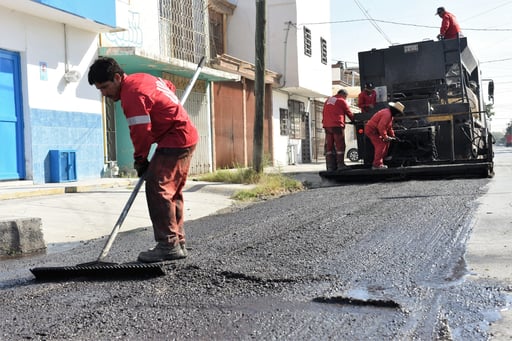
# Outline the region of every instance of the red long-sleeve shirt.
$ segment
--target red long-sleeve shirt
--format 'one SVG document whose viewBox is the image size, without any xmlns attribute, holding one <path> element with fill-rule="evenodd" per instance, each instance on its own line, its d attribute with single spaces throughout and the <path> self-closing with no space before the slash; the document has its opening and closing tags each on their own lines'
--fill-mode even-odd
<svg viewBox="0 0 512 341">
<path fill-rule="evenodd" d="M 361 110 L 362 113 L 366 112 L 376 104 L 376 95 L 377 95 L 375 90 L 372 90 L 369 92 L 365 90 L 358 95 L 358 106 Z"/>
<path fill-rule="evenodd" d="M 134 159 L 147 158 L 152 143 L 157 143 L 159 148 L 185 148 L 193 146 L 198 142 L 199 136 L 197 131 L 175 93 L 175 86 L 169 81 L 144 73 L 138 73 L 124 76 L 121 85 L 120 100 L 130 131 L 130 135 L 134 148 Z"/>
<path fill-rule="evenodd" d="M 345 115 L 349 117 L 351 121 L 354 121 L 354 116 L 350 109 L 348 104 L 344 98 L 340 95 L 336 95 L 328 98 L 324 103 L 322 123 L 324 128 L 331 127 L 345 127 Z"/>
<path fill-rule="evenodd" d="M 461 30 L 457 21 L 455 17 L 452 13 L 448 12 L 444 12 L 443 16 L 442 17 L 442 22 L 440 30 L 440 34 L 446 39 L 453 39 L 457 38 L 457 34 L 462 31 Z"/>
<path fill-rule="evenodd" d="M 393 117 L 389 108 L 385 108 L 380 110 L 372 116 L 370 120 L 366 123 L 365 132 L 367 135 L 372 134 L 376 134 L 383 139 L 389 136 L 394 138 L 395 134 L 393 128 L 392 130 Z"/>
</svg>

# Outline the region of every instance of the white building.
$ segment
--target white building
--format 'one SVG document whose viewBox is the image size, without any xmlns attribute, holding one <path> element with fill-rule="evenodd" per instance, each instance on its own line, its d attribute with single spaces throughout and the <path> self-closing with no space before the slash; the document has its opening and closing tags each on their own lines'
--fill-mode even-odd
<svg viewBox="0 0 512 341">
<path fill-rule="evenodd" d="M 311 0 L 267 0 L 266 68 L 281 74 L 280 85 L 274 88 L 272 95 L 273 119 L 273 153 L 275 166 L 293 163 L 305 163 L 317 159 L 319 155 L 323 155 L 323 138 L 319 139 L 317 132 L 321 127 L 321 110 L 325 97 L 330 96 L 332 90 L 330 46 L 331 42 L 330 25 L 330 0 Z M 255 50 L 256 6 L 254 1 L 237 1 L 234 13 L 229 17 L 227 26 L 228 54 L 243 60 L 255 62 Z"/>
<path fill-rule="evenodd" d="M 103 121 L 101 113 L 101 103 L 97 90 L 91 87 L 83 77 L 97 52 L 99 32 L 106 32 L 119 29 L 116 22 L 116 0 L 98 0 L 65 2 L 53 0 L 32 1 L 28 0 L 0 0 L 0 103 L 0 134 L 2 141 L 0 145 L 0 180 L 32 180 L 36 183 L 63 181 L 99 177 L 103 167 Z M 55 155 L 52 151 L 71 151 Z"/>
</svg>

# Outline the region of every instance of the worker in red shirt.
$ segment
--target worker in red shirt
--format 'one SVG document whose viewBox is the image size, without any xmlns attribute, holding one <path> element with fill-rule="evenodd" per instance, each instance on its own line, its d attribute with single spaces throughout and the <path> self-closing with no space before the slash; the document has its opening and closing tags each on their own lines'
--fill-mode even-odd
<svg viewBox="0 0 512 341">
<path fill-rule="evenodd" d="M 375 92 L 373 83 L 369 82 L 364 85 L 365 86 L 364 90 L 358 95 L 358 104 L 357 104 L 360 109 L 362 113 L 367 113 L 372 109 L 373 109 L 376 103 L 377 94 Z"/>
<path fill-rule="evenodd" d="M 438 7 L 436 14 L 437 15 L 442 18 L 442 22 L 440 30 L 440 34 L 436 37 L 440 40 L 447 39 L 455 39 L 459 37 L 461 30 L 455 16 L 451 13 L 446 11 L 444 7 Z"/>
<path fill-rule="evenodd" d="M 403 114 L 405 108 L 403 104 L 399 102 L 389 102 L 388 107 L 380 110 L 372 116 L 372 118 L 366 123 L 364 131 L 366 135 L 371 141 L 374 148 L 374 157 L 372 167 L 372 169 L 384 169 L 388 167 L 383 164 L 383 160 L 387 155 L 389 149 L 390 141 L 395 140 L 396 139 L 394 131 L 392 127 L 393 121 L 393 117 L 399 114 Z"/>
<path fill-rule="evenodd" d="M 327 171 L 343 170 L 349 168 L 345 165 L 344 158 L 346 148 L 344 131 L 345 127 L 345 116 L 349 117 L 352 122 L 354 120 L 354 116 L 350 109 L 346 99 L 348 95 L 347 91 L 344 89 L 340 89 L 337 94 L 328 98 L 324 103 L 322 124 L 325 132 L 325 151 Z M 332 154 L 334 149 L 337 154 Z"/>
<path fill-rule="evenodd" d="M 91 65 L 88 75 L 88 82 L 99 90 L 102 95 L 114 101 L 120 101 L 127 120 L 134 149 L 134 167 L 139 177 L 145 176 L 147 203 L 157 246 L 139 254 L 138 260 L 142 262 L 157 262 L 185 258 L 187 254 L 185 245 L 183 188 L 186 182 L 192 155 L 199 138 L 197 131 L 175 93 L 175 86 L 169 81 L 144 73 L 126 74 L 113 58 L 100 57 Z M 152 143 L 158 144 L 151 162 L 147 161 Z"/>
</svg>

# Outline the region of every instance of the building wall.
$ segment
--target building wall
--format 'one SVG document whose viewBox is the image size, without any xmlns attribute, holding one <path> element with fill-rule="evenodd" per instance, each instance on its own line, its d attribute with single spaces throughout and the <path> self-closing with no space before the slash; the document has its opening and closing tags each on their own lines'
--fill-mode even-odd
<svg viewBox="0 0 512 341">
<path fill-rule="evenodd" d="M 274 145 L 281 147 L 274 149 L 274 166 L 284 166 L 290 164 L 293 157 L 288 154 L 290 144 L 297 144 L 296 142 L 292 143 L 287 135 L 281 135 L 280 130 L 281 123 L 280 118 L 280 109 L 288 109 L 288 93 L 282 91 L 278 91 L 274 90 L 272 94 L 273 98 L 272 119 L 272 125 L 273 129 L 272 132 Z"/>
<path fill-rule="evenodd" d="M 221 82 L 215 83 L 213 87 L 214 107 L 213 111 L 214 121 L 215 157 L 217 169 L 238 167 L 239 166 L 248 166 L 253 164 L 253 151 L 255 111 L 254 81 L 245 79 L 244 82 Z M 265 112 L 263 126 L 263 150 L 265 157 L 272 156 L 271 152 L 273 125 L 271 111 L 272 104 L 271 102 L 272 96 L 266 96 L 265 103 Z M 271 92 L 271 87 L 267 85 L 265 92 Z"/>
<path fill-rule="evenodd" d="M 120 46 L 143 47 L 145 54 L 156 56 L 160 55 L 159 32 L 159 23 L 158 0 L 145 0 L 143 1 L 131 1 L 128 3 L 118 5 L 117 12 L 117 18 L 119 25 L 126 28 L 124 31 L 101 34 L 101 46 Z"/>
<path fill-rule="evenodd" d="M 331 45 L 330 25 L 317 23 L 329 22 L 330 5 L 329 0 L 318 0 L 314 1 L 306 0 L 267 0 L 266 63 L 266 68 L 282 74 L 282 87 L 287 88 L 302 88 L 315 93 L 326 96 L 330 95 L 331 89 L 331 58 L 330 53 Z M 240 59 L 251 62 L 255 61 L 254 36 L 246 33 L 256 31 L 256 7 L 254 1 L 239 1 L 233 15 L 228 18 L 228 40 L 227 53 Z M 311 30 L 312 38 L 312 53 L 311 57 L 304 55 L 304 24 Z M 321 64 L 320 37 L 326 40 L 328 49 L 327 64 Z"/>
<path fill-rule="evenodd" d="M 332 82 L 331 77 L 331 56 L 330 52 L 332 43 L 330 31 L 330 25 L 317 23 L 325 23 L 330 21 L 330 0 L 317 0 L 313 1 L 303 0 L 297 0 L 297 58 L 298 62 L 297 69 L 288 70 L 292 73 L 295 72 L 298 76 L 298 81 L 297 86 L 307 88 L 324 95 L 330 95 Z M 304 27 L 311 29 L 312 55 L 309 57 L 304 54 Z M 327 41 L 327 63 L 323 64 L 321 60 L 321 46 L 320 42 L 321 38 Z M 274 42 L 277 46 L 278 41 Z"/>
<path fill-rule="evenodd" d="M 285 165 L 291 162 L 303 162 L 303 155 L 311 155 L 311 143 L 303 145 L 305 141 L 293 139 L 280 134 L 280 108 L 288 108 L 287 101 L 291 98 L 304 102 L 306 111 L 311 113 L 311 104 L 314 98 L 323 98 L 331 95 L 331 86 L 332 82 L 330 52 L 331 46 L 330 25 L 317 23 L 329 21 L 330 5 L 328 0 L 311 1 L 307 0 L 267 0 L 266 61 L 266 68 L 281 75 L 280 84 L 273 89 L 272 96 L 273 155 L 275 165 Z M 254 1 L 237 1 L 237 6 L 232 16 L 228 17 L 227 40 L 227 54 L 254 63 L 255 59 L 254 36 L 247 32 L 255 32 L 256 26 L 256 7 Z M 305 24 L 311 31 L 312 53 L 309 57 L 304 54 L 304 28 Z M 327 41 L 327 63 L 323 64 L 321 60 L 320 37 Z"/>
<path fill-rule="evenodd" d="M 103 146 L 101 104 L 98 91 L 89 85 L 85 77 L 88 66 L 95 56 L 97 45 L 97 34 L 68 26 L 61 23 L 50 21 L 9 9 L 0 6 L 0 29 L 3 33 L 0 42 L 0 49 L 19 52 L 21 68 L 25 149 L 26 179 L 32 179 L 36 183 L 49 182 L 50 175 L 49 151 L 53 149 L 74 149 L 77 153 L 77 178 L 82 179 L 98 177 L 103 169 Z M 79 72 L 81 76 L 77 82 L 68 83 L 64 78 L 66 70 L 66 54 L 68 59 L 68 68 Z"/>
</svg>

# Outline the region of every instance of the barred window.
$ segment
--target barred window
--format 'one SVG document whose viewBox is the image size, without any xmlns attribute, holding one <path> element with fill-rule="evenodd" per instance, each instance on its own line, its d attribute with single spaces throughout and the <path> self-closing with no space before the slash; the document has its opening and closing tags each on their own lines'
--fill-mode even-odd
<svg viewBox="0 0 512 341">
<path fill-rule="evenodd" d="M 208 37 L 206 37 L 206 25 L 204 11 L 206 7 L 206 0 L 159 0 L 160 52 L 161 56 L 184 60 L 196 63 L 202 55 L 205 57 L 209 43 Z"/>
<path fill-rule="evenodd" d="M 321 38 L 320 38 L 321 56 L 321 62 L 322 64 L 327 65 L 327 42 L 325 39 Z"/>
<path fill-rule="evenodd" d="M 299 101 L 293 100 L 289 100 L 288 103 L 289 109 L 288 107 L 289 117 L 289 137 L 295 139 L 304 139 L 306 135 L 307 114 L 304 110 L 304 103 Z"/>
<path fill-rule="evenodd" d="M 312 47 L 311 34 L 311 30 L 306 27 L 304 27 L 304 53 L 305 55 L 310 57 L 312 54 Z"/>
<path fill-rule="evenodd" d="M 209 17 L 210 39 L 210 54 L 212 58 L 218 55 L 222 55 L 225 51 L 224 44 L 224 40 L 223 33 L 224 35 L 223 14 L 219 13 L 209 9 Z"/>
<path fill-rule="evenodd" d="M 280 109 L 280 135 L 283 136 L 287 136 L 289 132 L 289 113 L 287 109 L 281 108 Z"/>
</svg>

